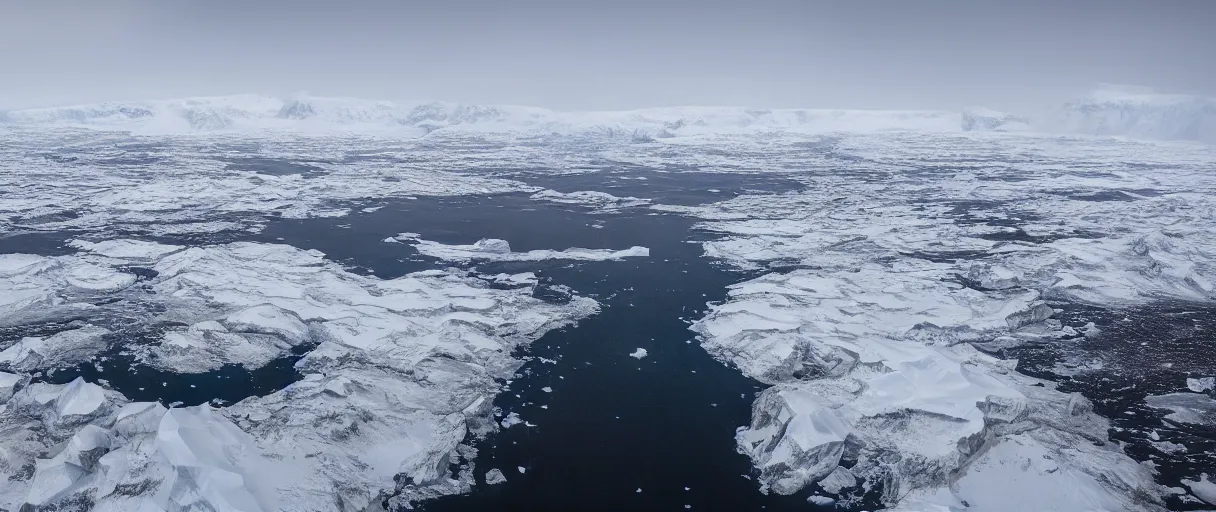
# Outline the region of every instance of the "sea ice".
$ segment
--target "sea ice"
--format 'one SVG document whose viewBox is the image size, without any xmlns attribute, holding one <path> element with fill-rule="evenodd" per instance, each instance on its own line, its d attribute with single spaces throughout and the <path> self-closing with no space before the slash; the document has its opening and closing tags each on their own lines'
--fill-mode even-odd
<svg viewBox="0 0 1216 512">
<path fill-rule="evenodd" d="M 70 365 L 88 360 L 106 348 L 104 337 L 111 332 L 105 328 L 89 325 L 80 328 L 63 331 L 47 337 L 25 337 L 0 352 L 0 368 L 27 373 L 35 371 Z"/>
<path fill-rule="evenodd" d="M 493 468 L 486 472 L 485 479 L 486 484 L 491 485 L 495 485 L 507 482 L 506 478 L 502 471 L 496 468 Z"/>
<path fill-rule="evenodd" d="M 143 506 L 257 510 L 332 510 L 334 503 L 361 510 L 377 499 L 413 500 L 468 489 L 472 476 L 448 474 L 447 463 L 468 436 L 491 431 L 490 403 L 499 388 L 496 380 L 512 376 L 523 362 L 511 353 L 548 331 L 596 312 L 596 302 L 578 296 L 561 305 L 534 299 L 529 280 L 507 290 L 489 285 L 491 280 L 458 271 L 427 271 L 388 280 L 351 274 L 318 253 L 282 245 L 237 243 L 168 251 L 142 251 L 139 256 L 155 273 L 141 286 L 122 291 L 134 302 L 159 304 L 160 314 L 145 321 L 186 324 L 185 328 L 168 331 L 142 355 L 155 365 L 177 371 L 200 371 L 228 363 L 258 366 L 282 355 L 293 346 L 308 342 L 311 349 L 296 366 L 305 378 L 267 396 L 252 397 L 214 412 L 205 406 L 141 411 L 143 427 L 124 427 L 125 398 L 79 379 L 66 386 L 35 384 L 19 388 L 22 377 L 5 378 L 6 393 L 17 391 L 0 412 L 0 427 L 6 448 L 0 476 L 15 484 L 1 493 L 0 508 L 15 509 L 27 502 L 49 508 L 86 494 L 96 497 L 98 510 L 131 510 Z M 128 263 L 113 256 L 0 257 L 8 272 L 0 283 L 20 291 L 22 282 L 37 282 L 40 294 L 0 304 L 0 317 L 18 320 L 39 317 L 29 308 L 47 297 L 71 297 L 76 292 L 66 271 L 85 257 L 99 267 L 117 268 Z M 52 356 L 75 359 L 105 333 L 98 328 L 85 327 L 42 338 L 28 338 L 4 353 L 11 366 L 23 371 L 49 364 L 39 348 L 58 347 Z M 99 464 L 74 462 L 77 455 L 42 455 L 48 445 L 75 435 L 82 436 L 81 450 L 91 452 L 109 442 Z M 114 493 L 117 485 L 147 487 L 148 493 Z M 94 314 L 126 306 L 120 301 L 93 307 Z M 182 488 L 182 495 L 159 492 L 163 488 Z M 142 475 L 155 475 L 155 483 L 141 484 Z M 135 247 L 139 244 L 114 243 L 112 247 Z M 187 483 L 175 475 L 193 475 Z"/>
<path fill-rule="evenodd" d="M 1166 419 L 1176 422 L 1183 423 L 1206 425 L 1216 424 L 1216 400 L 1205 394 L 1184 392 L 1161 395 L 1152 395 L 1145 398 L 1147 405 L 1154 408 L 1170 410 L 1172 412 L 1166 415 Z"/>
<path fill-rule="evenodd" d="M 559 251 L 553 250 L 534 250 L 523 252 L 512 252 L 508 242 L 500 239 L 483 239 L 470 245 L 450 245 L 426 240 L 414 239 L 412 243 L 421 254 L 449 261 L 532 261 L 555 260 L 596 261 L 618 260 L 630 257 L 649 257 L 649 249 L 638 246 L 620 250 L 571 248 Z"/>
<path fill-rule="evenodd" d="M 895 136 L 846 136 L 832 150 L 851 158 L 803 156 L 805 190 L 776 194 L 747 194 L 717 203 L 697 206 L 655 205 L 654 209 L 701 217 L 699 228 L 722 236 L 703 243 L 706 255 L 741 268 L 770 272 L 730 287 L 727 302 L 713 305 L 693 327 L 709 354 L 772 386 L 753 403 L 752 424 L 737 433 L 740 450 L 752 458 L 767 489 L 789 494 L 830 475 L 845 462 L 867 487 L 881 480 L 886 504 L 912 510 L 961 506 L 963 493 L 985 488 L 980 472 L 947 485 L 967 468 L 1017 466 L 1041 453 L 1050 455 L 1064 473 L 1083 485 L 1058 486 L 1037 470 L 1000 476 L 1031 488 L 1045 485 L 1043 496 L 1068 506 L 1152 510 L 1162 507 L 1152 475 L 1119 451 L 1094 446 L 1090 439 L 1106 439 L 1106 427 L 1081 400 L 1057 392 L 1013 371 L 1013 364 L 984 355 L 970 346 L 1066 333 L 1046 300 L 1080 301 L 1112 306 L 1143 304 L 1166 297 L 1187 300 L 1216 300 L 1216 244 L 1201 234 L 1209 229 L 1216 182 L 1200 170 L 1215 156 L 1210 148 L 1187 147 L 1185 156 L 1170 155 L 1165 146 L 1145 143 L 1096 144 L 1088 141 L 1046 140 L 1035 135 L 987 134 L 969 140 L 907 134 Z M 1003 152 L 1036 154 L 1036 165 L 1007 160 Z M 1072 170 L 1080 153 L 1094 159 L 1088 171 Z M 1167 171 L 1150 173 L 1128 168 L 1137 160 Z M 939 161 L 947 151 L 953 164 L 946 170 Z"/>
<path fill-rule="evenodd" d="M 1188 487 L 1194 495 L 1210 505 L 1216 505 L 1216 483 L 1208 479 L 1208 475 L 1205 473 L 1200 475 L 1199 480 L 1191 480 L 1185 479 L 1181 482 Z"/>
<path fill-rule="evenodd" d="M 565 204 L 579 204 L 605 211 L 649 205 L 650 200 L 633 197 L 618 197 L 604 192 L 594 191 L 580 191 L 568 193 L 563 193 L 550 190 L 543 190 L 532 195 L 530 199 Z"/>
<path fill-rule="evenodd" d="M 1211 390 L 1216 389 L 1216 377 L 1205 377 L 1201 378 L 1187 378 L 1186 381 L 1187 388 L 1194 392 L 1199 393 L 1205 392 Z"/>
<path fill-rule="evenodd" d="M 628 355 L 637 359 L 642 359 L 648 356 L 648 352 L 645 348 L 638 348 L 633 352 Z"/>
</svg>

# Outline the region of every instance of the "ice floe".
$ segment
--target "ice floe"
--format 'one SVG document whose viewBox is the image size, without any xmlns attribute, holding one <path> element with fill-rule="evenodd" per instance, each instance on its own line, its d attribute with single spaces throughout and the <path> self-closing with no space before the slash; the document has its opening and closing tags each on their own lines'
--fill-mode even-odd
<svg viewBox="0 0 1216 512">
<path fill-rule="evenodd" d="M 1179 423 L 1185 423 L 1205 425 L 1211 425 L 1216 424 L 1216 399 L 1201 393 L 1183 393 L 1149 396 L 1145 400 L 1150 407 L 1172 411 L 1164 417 L 1169 420 Z"/>
<path fill-rule="evenodd" d="M 1187 378 L 1186 383 L 1187 388 L 1193 392 L 1200 393 L 1216 389 L 1216 377 L 1204 377 L 1200 378 Z"/>
<path fill-rule="evenodd" d="M 79 379 L 67 385 L 29 384 L 18 374 L 3 373 L 3 395 L 15 392 L 0 412 L 5 448 L 0 473 L 9 483 L 0 494 L 0 508 L 56 507 L 91 499 L 97 510 L 208 508 L 227 510 L 360 510 L 385 498 L 400 506 L 413 500 L 467 490 L 472 474 L 451 475 L 447 467 L 454 456 L 471 457 L 465 437 L 493 431 L 489 406 L 501 379 L 511 376 L 523 362 L 511 353 L 546 332 L 595 312 L 597 304 L 575 296 L 566 304 L 551 304 L 532 297 L 530 286 L 499 289 L 479 277 L 457 271 L 426 271 L 386 280 L 349 273 L 320 254 L 283 245 L 244 243 L 170 250 L 126 241 L 80 247 L 125 248 L 101 254 L 48 257 L 7 256 L 0 259 L 5 271 L 3 317 L 15 322 L 41 318 L 28 309 L 39 299 L 69 303 L 76 292 L 67 269 L 84 264 L 117 269 L 136 258 L 156 272 L 139 289 L 123 290 L 129 300 L 160 304 L 160 316 L 143 320 L 186 324 L 137 350 L 148 363 L 178 372 L 205 371 L 223 364 L 262 365 L 294 346 L 307 343 L 310 350 L 296 366 L 304 378 L 282 390 L 214 410 L 206 406 L 166 409 L 158 404 L 128 403 L 121 395 Z M 85 326 L 43 338 L 27 338 L 2 352 L 10 370 L 26 371 L 92 353 L 103 329 Z M 11 300 L 12 287 L 36 279 L 41 295 Z M 124 300 L 102 308 L 123 308 Z"/>
<path fill-rule="evenodd" d="M 998 481 L 1014 494 L 1035 493 L 1037 508 L 1065 510 L 1160 509 L 1165 491 L 1153 482 L 1153 473 L 1105 441 L 1107 427 L 1082 398 L 1053 391 L 1053 386 L 1012 371 L 1014 362 L 994 359 L 971 346 L 1008 346 L 1065 332 L 1046 300 L 1078 301 L 1113 307 L 1163 300 L 1215 300 L 1216 246 L 1207 235 L 1215 205 L 1216 180 L 1203 170 L 1214 156 L 1209 149 L 1140 143 L 1083 141 L 994 133 L 970 140 L 908 135 L 837 139 L 833 156 L 806 160 L 805 190 L 780 194 L 750 194 L 704 206 L 654 206 L 658 210 L 699 216 L 701 229 L 721 236 L 703 243 L 706 255 L 740 268 L 770 272 L 730 287 L 727 302 L 713 305 L 693 327 L 708 353 L 771 386 L 753 404 L 752 423 L 737 433 L 739 449 L 753 459 L 764 488 L 787 494 L 821 481 L 844 492 L 833 472 L 846 466 L 865 489 L 881 483 L 886 504 L 908 510 L 950 509 L 967 503 L 985 510 L 1007 510 L 1010 503 L 989 492 Z M 1179 414 L 1194 416 L 1198 406 L 1188 403 Z"/>
<path fill-rule="evenodd" d="M 1216 483 L 1208 479 L 1208 475 L 1205 473 L 1200 475 L 1200 478 L 1196 480 L 1183 480 L 1183 482 L 1195 495 L 1205 502 L 1212 505 L 1216 505 Z"/>
<path fill-rule="evenodd" d="M 496 468 L 493 468 L 486 472 L 485 479 L 486 484 L 491 485 L 495 485 L 508 482 L 506 478 L 502 471 Z"/>
<path fill-rule="evenodd" d="M 91 325 L 59 332 L 47 337 L 24 337 L 0 352 L 0 368 L 21 372 L 30 372 L 74 364 L 88 360 L 105 349 L 108 343 L 103 339 L 111 332 L 107 329 Z"/>
<path fill-rule="evenodd" d="M 560 250 L 541 249 L 522 252 L 512 252 L 509 242 L 499 239 L 483 239 L 468 245 L 458 245 L 446 244 L 414 238 L 411 242 L 419 253 L 442 260 L 463 262 L 472 261 L 532 261 L 555 260 L 592 261 L 607 261 L 633 257 L 649 257 L 649 248 L 637 246 L 622 250 L 571 248 Z"/>
<path fill-rule="evenodd" d="M 630 353 L 629 356 L 640 360 L 648 356 L 648 352 L 645 348 L 637 348 L 634 352 Z"/>
<path fill-rule="evenodd" d="M 612 210 L 649 205 L 650 200 L 633 197 L 618 197 L 608 193 L 596 191 L 579 191 L 567 193 L 563 193 L 550 190 L 544 190 L 530 195 L 531 199 L 556 203 L 582 205 L 602 210 Z"/>
</svg>

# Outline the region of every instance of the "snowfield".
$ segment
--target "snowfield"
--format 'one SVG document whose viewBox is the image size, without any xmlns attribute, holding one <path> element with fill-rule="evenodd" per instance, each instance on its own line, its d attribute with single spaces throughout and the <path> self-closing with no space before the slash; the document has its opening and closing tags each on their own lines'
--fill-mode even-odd
<svg viewBox="0 0 1216 512">
<path fill-rule="evenodd" d="M 523 421 L 515 413 L 495 421 L 492 401 L 523 362 L 513 351 L 598 311 L 597 301 L 580 296 L 554 303 L 534 297 L 537 276 L 436 269 L 387 279 L 357 273 L 320 253 L 284 244 L 230 240 L 263 230 L 270 220 L 352 216 L 415 197 L 515 195 L 531 204 L 591 208 L 598 213 L 691 216 L 705 257 L 749 274 L 690 326 L 706 353 L 764 385 L 734 442 L 753 463 L 761 491 L 788 494 L 815 489 L 815 501 L 849 506 L 872 488 L 890 510 L 1164 510 L 1169 490 L 1107 435 L 1110 425 L 1086 398 L 1016 371 L 1017 364 L 984 350 L 1078 336 L 1078 328 L 1059 321 L 1053 302 L 1122 308 L 1169 300 L 1210 304 L 1216 297 L 1216 153 L 1211 99 L 1102 91 L 1069 105 L 1061 114 L 1067 133 L 1047 133 L 1030 119 L 979 108 L 960 113 L 683 108 L 565 114 L 542 109 L 245 96 L 125 103 L 6 112 L 0 125 L 0 334 L 51 324 L 55 328 L 0 340 L 0 509 L 127 510 L 359 511 L 468 491 L 473 484 L 471 439 Z M 254 370 L 297 353 L 300 379 L 282 389 L 221 407 L 135 402 L 102 382 L 47 383 L 47 374 L 119 350 L 160 371 L 197 375 L 232 366 Z M 562 191 L 527 184 L 525 175 L 574 175 L 618 168 L 779 175 L 802 187 L 783 193 L 742 192 L 697 205 L 664 204 L 640 192 Z M 614 261 L 652 257 L 648 248 L 513 250 L 505 239 L 446 245 L 404 232 L 383 245 L 450 262 Z M 1177 423 L 1214 423 L 1210 376 L 1146 401 Z M 1212 501 L 1210 475 L 1193 474 L 1187 484 L 1196 499 Z M 125 328 L 148 334 L 135 342 L 118 335 Z M 497 468 L 488 484 L 513 485 Z M 659 339 L 647 364 L 663 362 Z"/>
</svg>

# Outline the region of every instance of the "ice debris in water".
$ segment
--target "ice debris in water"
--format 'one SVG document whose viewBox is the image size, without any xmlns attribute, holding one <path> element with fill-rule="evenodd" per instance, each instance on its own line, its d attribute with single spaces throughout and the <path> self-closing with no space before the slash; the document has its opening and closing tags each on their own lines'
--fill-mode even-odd
<svg viewBox="0 0 1216 512">
<path fill-rule="evenodd" d="M 176 325 L 148 348 L 149 362 L 173 371 L 202 371 L 227 362 L 256 367 L 284 354 L 292 347 L 307 343 L 308 352 L 296 366 L 304 379 L 270 395 L 248 398 L 221 410 L 202 406 L 167 409 L 157 403 L 131 403 L 119 394 L 78 379 L 67 385 L 25 384 L 29 378 L 18 373 L 0 373 L 0 433 L 5 448 L 0 469 L 0 509 L 55 508 L 89 498 L 97 510 L 204 508 L 220 510 L 332 510 L 336 501 L 358 511 L 390 495 L 399 503 L 466 490 L 473 480 L 466 470 L 452 476 L 447 465 L 468 435 L 493 431 L 491 405 L 501 380 L 514 374 L 523 363 L 510 354 L 546 332 L 595 312 L 598 304 L 581 296 L 559 306 L 531 297 L 531 287 L 497 289 L 478 278 L 455 270 L 419 272 L 388 280 L 348 273 L 319 253 L 283 245 L 248 243 L 182 248 L 129 241 L 77 245 L 89 252 L 63 256 L 0 255 L 0 321 L 15 326 L 69 313 L 87 319 L 140 317 L 153 310 L 147 324 Z M 19 373 L 93 354 L 103 330 L 87 325 L 42 338 L 27 338 L 3 352 L 5 365 Z M 156 271 L 141 286 L 79 287 L 74 279 L 80 266 L 116 275 L 135 262 Z M 157 305 L 133 315 L 125 309 L 134 302 Z M 99 293 L 130 300 L 94 302 Z"/>
<path fill-rule="evenodd" d="M 1202 425 L 1211 425 L 1216 424 L 1216 400 L 1206 394 L 1198 393 L 1181 392 L 1162 395 L 1150 395 L 1145 398 L 1146 404 L 1150 407 L 1172 411 L 1164 417 L 1172 422 Z"/>
<path fill-rule="evenodd" d="M 630 353 L 629 356 L 640 360 L 648 356 L 648 352 L 645 348 L 637 348 L 634 352 Z"/>
<path fill-rule="evenodd" d="M 70 365 L 91 359 L 106 348 L 104 337 L 110 333 L 109 329 L 89 325 L 78 328 L 62 331 L 47 337 L 24 337 L 0 352 L 0 368 L 12 371 L 29 372 Z"/>
<path fill-rule="evenodd" d="M 1205 170 L 1213 155 L 1210 148 L 1191 147 L 1180 154 L 1154 143 L 1109 144 L 1010 134 L 970 141 L 911 134 L 896 136 L 847 136 L 827 155 L 800 161 L 806 190 L 777 194 L 748 194 L 710 205 L 653 207 L 701 217 L 699 228 L 722 235 L 703 244 L 706 255 L 737 267 L 770 272 L 730 288 L 727 302 L 713 305 L 693 326 L 708 353 L 770 386 L 753 403 L 752 422 L 736 434 L 740 451 L 752 458 L 764 487 L 786 495 L 818 482 L 843 491 L 848 480 L 835 470 L 847 466 L 856 484 L 868 489 L 881 482 L 883 502 L 909 510 L 961 507 L 964 502 L 981 509 L 1059 509 L 1160 510 L 1164 493 L 1149 470 L 1106 442 L 1107 425 L 1082 398 L 1059 393 L 970 345 L 1000 340 L 1007 345 L 1064 332 L 1047 300 L 1079 301 L 1109 306 L 1140 305 L 1163 297 L 1199 301 L 1216 300 L 1216 243 L 1206 234 L 1216 205 L 1216 181 Z M 1157 399 L 1184 420 L 1205 414 L 1196 397 Z M 999 155 L 1035 154 L 1035 165 Z M 942 168 L 943 155 L 971 166 Z M 1071 170 L 1082 159 L 1093 168 Z"/>
<path fill-rule="evenodd" d="M 493 468 L 488 471 L 485 476 L 485 482 L 489 485 L 495 485 L 507 482 L 507 480 L 505 476 L 502 471 L 496 468 Z"/>
<path fill-rule="evenodd" d="M 530 199 L 558 203 L 583 205 L 604 211 L 608 211 L 632 207 L 645 206 L 651 202 L 647 199 L 632 197 L 619 197 L 600 191 L 579 191 L 568 193 L 563 193 L 551 190 L 543 190 L 532 195 Z"/>
<path fill-rule="evenodd" d="M 1216 377 L 1205 377 L 1201 378 L 1187 378 L 1186 381 L 1187 388 L 1194 392 L 1200 393 L 1216 389 Z"/>
<path fill-rule="evenodd" d="M 1188 487 L 1194 495 L 1205 502 L 1210 505 L 1216 505 L 1216 483 L 1208 479 L 1208 474 L 1204 473 L 1196 480 L 1183 479 L 1182 483 Z"/>
<path fill-rule="evenodd" d="M 807 501 L 810 503 L 819 506 L 827 506 L 831 505 L 835 503 L 835 499 L 829 497 L 817 495 L 812 495 L 807 498 Z"/>
<path fill-rule="evenodd" d="M 499 239 L 482 239 L 470 245 L 450 245 L 415 238 L 412 242 L 419 253 L 446 261 L 471 261 L 475 260 L 494 261 L 532 261 L 555 260 L 596 261 L 618 260 L 631 257 L 649 257 L 649 249 L 638 246 L 620 250 L 571 248 L 559 251 L 555 250 L 535 250 L 523 252 L 512 252 L 508 241 Z"/>
<path fill-rule="evenodd" d="M 513 426 L 518 424 L 523 423 L 523 421 L 516 412 L 511 412 L 499 422 L 503 428 L 509 428 Z"/>
</svg>

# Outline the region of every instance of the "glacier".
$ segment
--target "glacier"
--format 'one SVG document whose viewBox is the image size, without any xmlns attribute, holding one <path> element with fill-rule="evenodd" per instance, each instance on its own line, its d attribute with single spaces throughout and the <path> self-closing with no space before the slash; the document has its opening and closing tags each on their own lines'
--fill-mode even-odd
<svg viewBox="0 0 1216 512">
<path fill-rule="evenodd" d="M 1191 95 L 1156 93 L 1151 89 L 1122 86 L 1103 86 L 1082 97 L 1068 103 L 1056 115 L 1053 121 L 1060 130 L 1098 135 L 1114 135 L 1138 138 L 1174 140 L 1188 140 L 1216 144 L 1216 98 Z"/>
</svg>

